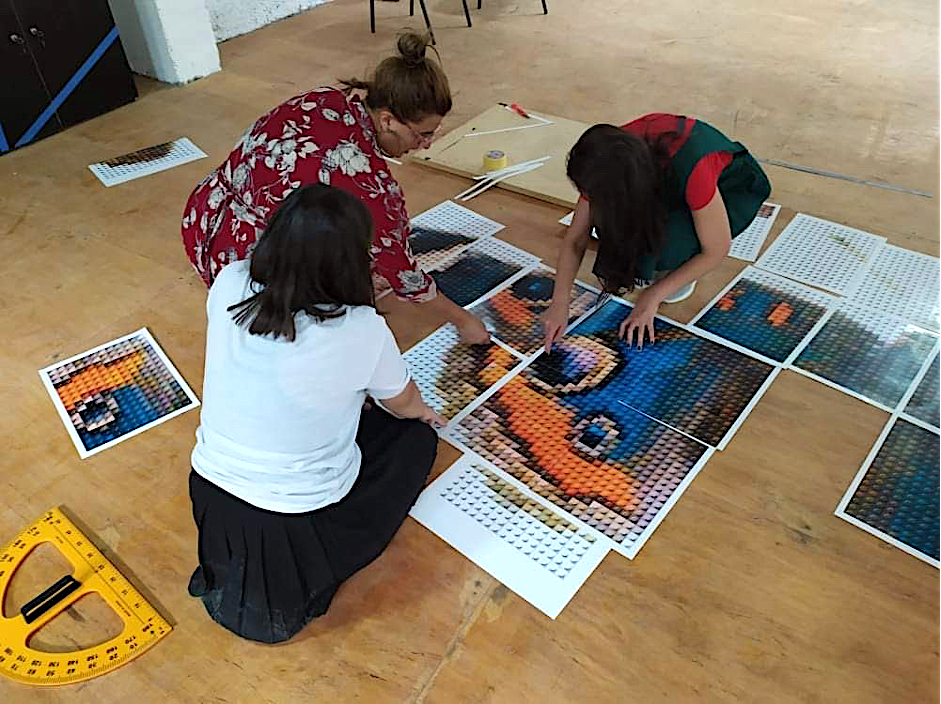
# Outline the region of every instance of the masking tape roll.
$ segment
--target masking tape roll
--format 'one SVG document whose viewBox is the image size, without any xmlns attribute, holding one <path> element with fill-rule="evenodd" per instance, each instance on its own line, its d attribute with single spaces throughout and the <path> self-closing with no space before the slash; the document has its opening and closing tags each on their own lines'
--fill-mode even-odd
<svg viewBox="0 0 941 704">
<path fill-rule="evenodd" d="M 485 153 L 483 157 L 483 167 L 485 171 L 491 171 L 505 168 L 508 164 L 508 157 L 503 151 L 497 150 L 492 150 Z"/>
</svg>

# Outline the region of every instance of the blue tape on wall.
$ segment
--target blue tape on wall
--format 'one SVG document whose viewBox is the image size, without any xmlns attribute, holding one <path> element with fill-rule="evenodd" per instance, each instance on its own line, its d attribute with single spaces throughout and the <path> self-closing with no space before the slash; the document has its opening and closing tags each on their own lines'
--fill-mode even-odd
<svg viewBox="0 0 941 704">
<path fill-rule="evenodd" d="M 118 28 L 114 26 L 77 71 L 69 80 L 43 112 L 15 144 L 15 147 L 19 147 L 31 141 L 39 132 L 90 71 L 102 56 L 110 47 L 118 37 Z"/>
</svg>

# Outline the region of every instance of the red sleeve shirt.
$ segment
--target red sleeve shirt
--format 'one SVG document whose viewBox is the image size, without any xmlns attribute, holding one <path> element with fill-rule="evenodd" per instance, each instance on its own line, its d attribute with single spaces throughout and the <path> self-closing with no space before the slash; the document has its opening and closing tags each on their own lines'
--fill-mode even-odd
<svg viewBox="0 0 941 704">
<path fill-rule="evenodd" d="M 706 155 L 695 165 L 687 182 L 685 197 L 688 207 L 694 211 L 705 207 L 712 199 L 715 193 L 718 180 L 722 172 L 732 162 L 732 153 L 725 151 L 717 151 Z M 661 135 L 675 132 L 681 116 L 664 113 L 652 113 L 621 126 L 624 131 L 651 141 L 655 140 Z M 684 119 L 684 132 L 668 144 L 668 153 L 672 158 L 688 140 L 695 121 L 691 119 Z"/>
<path fill-rule="evenodd" d="M 375 227 L 371 250 L 374 279 L 387 281 L 397 295 L 405 299 L 423 301 L 436 297 L 435 281 L 418 267 L 407 243 L 409 224 L 403 193 L 378 151 L 374 126 L 361 101 L 335 89 L 321 88 L 292 98 L 258 120 L 241 139 L 224 163 L 202 182 L 192 194 L 184 212 L 182 232 L 185 248 L 197 271 L 209 286 L 224 265 L 249 256 L 258 237 L 281 202 L 296 188 L 318 182 L 337 187 L 359 198 L 369 210 Z"/>
<path fill-rule="evenodd" d="M 717 183 L 722 171 L 732 162 L 732 153 L 725 151 L 719 151 L 708 154 L 701 158 L 694 168 L 687 183 L 685 198 L 690 210 L 695 211 L 704 208 L 713 198 L 717 188 Z"/>
</svg>

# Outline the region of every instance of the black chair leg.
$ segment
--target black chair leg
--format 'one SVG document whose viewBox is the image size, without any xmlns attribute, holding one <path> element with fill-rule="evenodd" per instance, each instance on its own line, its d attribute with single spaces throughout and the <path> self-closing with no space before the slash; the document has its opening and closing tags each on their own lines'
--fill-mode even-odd
<svg viewBox="0 0 941 704">
<path fill-rule="evenodd" d="M 546 0 L 542 0 L 542 5 L 544 12 L 544 14 L 548 15 L 548 10 Z"/>
<path fill-rule="evenodd" d="M 375 34 L 375 0 L 370 0 L 370 20 L 371 32 Z"/>
<path fill-rule="evenodd" d="M 420 8 L 422 12 L 428 31 L 431 36 L 432 44 L 436 44 L 436 43 L 432 27 L 427 11 L 425 4 L 425 0 L 419 0 Z"/>
<path fill-rule="evenodd" d="M 478 0 L 477 3 L 477 8 L 479 11 L 482 7 L 482 0 Z"/>
<path fill-rule="evenodd" d="M 468 6 L 466 0 L 462 0 L 463 7 L 465 14 L 467 24 L 468 28 L 472 26 L 471 19 L 469 12 Z"/>
<path fill-rule="evenodd" d="M 414 16 L 414 0 L 410 0 L 410 16 Z"/>
</svg>

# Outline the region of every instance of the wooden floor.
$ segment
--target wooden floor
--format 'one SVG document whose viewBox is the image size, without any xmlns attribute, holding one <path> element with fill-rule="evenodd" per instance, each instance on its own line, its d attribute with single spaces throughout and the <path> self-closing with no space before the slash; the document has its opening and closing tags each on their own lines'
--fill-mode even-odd
<svg viewBox="0 0 941 704">
<path fill-rule="evenodd" d="M 884 412 L 788 371 L 778 378 L 727 449 L 711 460 L 636 560 L 609 555 L 556 621 L 552 622 L 409 518 L 385 555 L 344 585 L 329 612 L 288 645 L 270 648 L 241 641 L 216 626 L 185 590 L 197 556 L 186 479 L 198 413 L 188 413 L 88 460 L 80 461 L 37 375 L 40 367 L 147 325 L 198 394 L 202 384 L 205 291 L 179 245 L 179 218 L 186 196 L 260 113 L 301 90 L 363 72 L 388 52 L 396 31 L 409 23 L 406 2 L 377 4 L 378 32 L 370 36 L 364 0 L 338 1 L 221 45 L 223 72 L 179 88 L 141 80 L 142 98 L 134 104 L 0 159 L 0 282 L 3 391 L 8 403 L 0 416 L 0 543 L 52 505 L 64 504 L 125 567 L 175 625 L 174 632 L 144 656 L 112 674 L 65 689 L 39 690 L 0 681 L 0 700 L 7 702 L 436 702 L 777 702 L 878 704 L 938 701 L 938 571 L 831 515 L 886 419 Z M 580 120 L 620 122 L 653 110 L 698 115 L 744 143 L 757 155 L 938 193 L 938 9 L 936 3 L 907 0 L 800 0 L 782 5 L 739 0 L 696 3 L 606 0 L 550 0 L 547 17 L 536 0 L 487 0 L 468 30 L 458 0 L 427 1 L 456 99 L 446 130 L 501 100 Z M 785 205 L 778 223 L 800 210 L 887 236 L 891 243 L 938 255 L 938 201 L 770 167 L 774 201 Z M 560 208 L 492 189 L 470 205 L 507 225 L 501 236 L 551 261 L 562 234 Z M 211 158 L 107 190 L 85 168 L 90 163 L 182 136 L 191 137 Z M 414 214 L 466 188 L 461 179 L 410 164 L 395 168 Z M 70 611 L 42 640 L 61 649 L 84 643 L 106 623 L 87 605 Z M 744 265 L 731 258 L 670 314 L 686 321 Z M 389 320 L 405 348 L 438 325 L 395 303 Z M 23 577 L 5 608 L 23 603 L 46 578 L 37 559 L 36 571 Z M 457 453 L 442 443 L 436 473 L 451 464 Z"/>
</svg>

